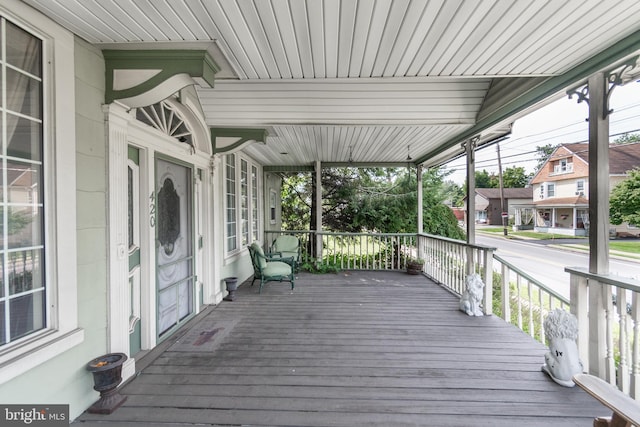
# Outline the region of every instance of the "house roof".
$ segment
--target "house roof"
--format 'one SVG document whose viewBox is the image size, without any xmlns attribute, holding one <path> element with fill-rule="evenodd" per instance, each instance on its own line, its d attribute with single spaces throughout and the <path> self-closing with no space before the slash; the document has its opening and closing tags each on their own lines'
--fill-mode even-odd
<svg viewBox="0 0 640 427">
<path fill-rule="evenodd" d="M 536 207 L 553 206 L 580 206 L 589 207 L 589 200 L 582 196 L 571 196 L 573 197 L 555 198 L 551 198 L 535 201 L 534 204 Z"/>
<path fill-rule="evenodd" d="M 507 199 L 533 199 L 533 190 L 532 186 L 527 188 L 504 188 L 504 197 Z M 476 188 L 476 193 L 488 199 L 497 199 L 501 198 L 500 188 Z"/>
<path fill-rule="evenodd" d="M 610 174 L 620 175 L 625 174 L 630 170 L 635 168 L 640 167 L 640 142 L 633 142 L 635 143 L 617 144 L 610 144 L 609 148 L 610 170 Z M 573 144 L 565 144 L 564 146 L 582 159 L 588 164 L 589 160 L 588 143 L 575 143 Z"/>
<path fill-rule="evenodd" d="M 592 73 L 617 67 L 640 51 L 640 1 L 626 0 L 586 3 L 582 0 L 543 2 L 489 0 L 473 1 L 303 0 L 297 1 L 175 0 L 169 1 L 127 0 L 22 0 L 99 49 L 123 50 L 146 49 L 205 49 L 216 63 L 215 85 L 195 85 L 205 121 L 209 127 L 234 128 L 263 128 L 269 131 L 265 144 L 254 144 L 244 149 L 264 166 L 312 165 L 317 161 L 342 164 L 402 163 L 441 164 L 465 151 L 460 143 L 477 137 L 481 146 L 509 133 L 514 120 L 564 95 L 567 89 L 583 84 Z M 632 69 L 626 79 L 638 72 Z"/>
<path fill-rule="evenodd" d="M 610 169 L 609 173 L 612 175 L 625 175 L 629 170 L 640 167 L 640 142 L 620 144 L 609 144 L 609 159 Z M 554 151 L 545 163 L 545 165 L 549 162 L 568 157 L 564 153 L 565 150 L 581 159 L 587 164 L 589 163 L 589 143 L 571 143 L 569 144 L 560 144 Z M 544 165 L 540 169 L 541 171 L 544 167 Z M 532 182 L 536 179 L 533 177 Z"/>
</svg>

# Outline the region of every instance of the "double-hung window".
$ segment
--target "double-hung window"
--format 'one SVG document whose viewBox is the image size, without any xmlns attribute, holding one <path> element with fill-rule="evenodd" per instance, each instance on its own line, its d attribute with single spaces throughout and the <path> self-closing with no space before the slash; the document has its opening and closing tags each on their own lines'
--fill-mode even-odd
<svg viewBox="0 0 640 427">
<path fill-rule="evenodd" d="M 2 57 L 0 78 L 5 89 L 0 98 L 1 121 L 4 132 L 0 133 L 2 144 L 0 156 L 0 269 L 0 345 L 6 345 L 46 327 L 46 287 L 44 277 L 44 253 L 43 146 L 42 77 L 42 41 L 7 20 L 2 20 Z"/>
<path fill-rule="evenodd" d="M 547 197 L 554 197 L 555 195 L 555 184 L 551 183 L 549 184 L 547 184 Z"/>
<path fill-rule="evenodd" d="M 237 196 L 236 179 L 235 154 L 230 154 L 226 156 L 225 161 L 226 205 L 226 240 L 227 244 L 226 251 L 229 252 L 235 251 L 238 247 L 237 242 L 237 216 L 236 218 L 237 208 L 236 204 Z"/>
<path fill-rule="evenodd" d="M 260 223 L 258 202 L 260 198 L 260 189 L 259 170 L 258 166 L 252 163 L 250 159 L 243 157 L 239 154 L 230 154 L 225 156 L 225 189 L 226 193 L 225 208 L 226 213 L 225 220 L 225 227 L 226 253 L 231 254 L 246 247 L 253 241 L 258 240 Z"/>
<path fill-rule="evenodd" d="M 84 335 L 78 327 L 76 233 L 76 204 L 75 117 L 73 103 L 75 92 L 73 47 L 75 42 L 73 35 L 42 16 L 10 4 L 4 6 L 8 14 L 0 13 L 0 384 L 24 372 L 82 342 Z M 38 32 L 43 28 L 48 29 L 44 35 Z"/>
</svg>

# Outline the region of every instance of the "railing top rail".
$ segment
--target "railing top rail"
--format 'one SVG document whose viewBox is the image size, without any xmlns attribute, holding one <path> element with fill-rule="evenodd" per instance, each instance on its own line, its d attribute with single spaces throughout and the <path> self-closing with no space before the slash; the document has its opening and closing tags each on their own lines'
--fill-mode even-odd
<svg viewBox="0 0 640 427">
<path fill-rule="evenodd" d="M 265 233 L 312 233 L 315 231 L 313 230 L 265 230 Z"/>
<path fill-rule="evenodd" d="M 507 266 L 513 271 L 531 283 L 535 284 L 538 287 L 562 302 L 565 304 L 570 305 L 570 300 L 561 295 L 552 289 L 548 287 L 542 283 L 525 272 L 521 270 L 499 256 L 494 253 L 494 259 Z"/>
<path fill-rule="evenodd" d="M 383 233 L 361 232 L 333 232 L 319 231 L 315 234 L 321 235 L 352 236 L 400 236 L 413 237 L 417 236 L 417 233 Z"/>
<path fill-rule="evenodd" d="M 603 283 L 614 286 L 634 291 L 635 292 L 640 292 L 640 280 L 638 280 L 621 276 L 609 274 L 598 274 L 589 272 L 588 269 L 581 267 L 566 267 L 565 272 L 597 281 Z"/>
<path fill-rule="evenodd" d="M 448 242 L 453 243 L 472 248 L 477 249 L 493 251 L 496 251 L 496 247 L 474 244 L 470 244 L 462 240 L 454 239 L 441 236 L 433 235 L 425 233 L 420 233 L 419 236 L 425 237 Z"/>
</svg>

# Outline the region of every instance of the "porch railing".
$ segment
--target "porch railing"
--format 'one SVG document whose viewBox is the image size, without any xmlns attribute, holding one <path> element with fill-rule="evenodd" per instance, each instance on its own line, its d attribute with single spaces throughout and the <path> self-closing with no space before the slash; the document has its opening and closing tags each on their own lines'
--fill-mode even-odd
<svg viewBox="0 0 640 427">
<path fill-rule="evenodd" d="M 570 275 L 570 286 L 571 312 L 577 317 L 579 326 L 578 347 L 585 371 L 597 376 L 615 386 L 635 399 L 640 400 L 640 281 L 611 275 L 593 274 L 582 268 L 564 268 Z"/>
<path fill-rule="evenodd" d="M 424 270 L 426 275 L 457 295 L 463 295 L 465 288 L 465 281 L 468 274 L 475 273 L 480 274 L 485 284 L 491 284 L 493 272 L 492 264 L 495 248 L 479 245 L 470 245 L 463 241 L 427 234 L 418 234 L 418 255 L 425 260 Z M 484 288 L 485 293 L 483 303 L 485 314 L 492 314 L 493 287 L 489 285 Z"/>
<path fill-rule="evenodd" d="M 480 273 L 486 286 L 483 303 L 485 314 L 495 314 L 518 327 L 546 345 L 543 324 L 546 314 L 555 308 L 569 310 L 577 317 L 579 326 L 578 347 L 585 371 L 602 378 L 636 399 L 640 398 L 640 281 L 611 275 L 598 275 L 579 268 L 565 268 L 570 275 L 571 294 L 570 301 L 495 254 L 494 248 L 478 245 L 469 245 L 462 241 L 425 234 L 336 233 L 305 231 L 266 231 L 265 246 L 269 247 L 279 234 L 292 234 L 298 236 L 303 247 L 303 260 L 320 264 L 332 265 L 342 269 L 401 270 L 405 268 L 406 257 L 410 256 L 424 259 L 424 274 L 458 296 L 464 292 L 466 276 L 471 273 Z M 322 240 L 322 253 L 316 257 L 317 238 Z"/>
<path fill-rule="evenodd" d="M 344 233 L 305 231 L 295 230 L 293 231 L 265 231 L 265 245 L 268 249 L 277 237 L 282 234 L 294 235 L 300 239 L 302 251 L 303 262 L 312 262 L 318 265 L 330 266 L 346 270 L 404 270 L 407 257 L 416 255 L 416 234 L 410 233 Z M 322 251 L 320 256 L 315 255 L 318 251 L 317 239 L 320 239 Z"/>
<path fill-rule="evenodd" d="M 525 332 L 542 343 L 547 344 L 543 325 L 544 319 L 550 310 L 557 308 L 569 310 L 570 302 L 564 297 L 494 253 L 494 274 L 493 281 L 494 291 L 494 313 Z"/>
<path fill-rule="evenodd" d="M 320 262 L 342 269 L 353 270 L 402 270 L 406 268 L 406 259 L 411 256 L 416 256 L 415 247 L 416 235 L 409 233 L 339 233 L 321 232 L 316 234 L 322 239 L 322 256 Z"/>
</svg>

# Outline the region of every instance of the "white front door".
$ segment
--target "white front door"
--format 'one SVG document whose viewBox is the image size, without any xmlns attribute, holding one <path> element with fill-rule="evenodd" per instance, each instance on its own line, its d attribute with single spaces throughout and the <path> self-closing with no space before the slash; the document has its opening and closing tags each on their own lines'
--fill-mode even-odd
<svg viewBox="0 0 640 427">
<path fill-rule="evenodd" d="M 194 313 L 194 252 L 192 198 L 192 187 L 193 177 L 192 168 L 160 158 L 156 158 L 156 239 L 158 336 L 162 337 L 182 323 Z"/>
</svg>

